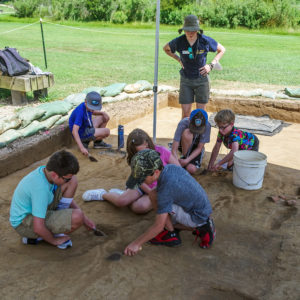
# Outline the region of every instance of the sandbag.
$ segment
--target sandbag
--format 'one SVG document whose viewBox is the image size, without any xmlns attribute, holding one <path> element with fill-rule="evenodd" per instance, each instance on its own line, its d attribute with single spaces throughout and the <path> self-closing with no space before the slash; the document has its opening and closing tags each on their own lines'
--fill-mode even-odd
<svg viewBox="0 0 300 300">
<path fill-rule="evenodd" d="M 20 132 L 14 129 L 10 129 L 0 135 L 0 148 L 2 148 L 6 146 L 8 144 L 21 137 L 22 136 Z"/>
<path fill-rule="evenodd" d="M 0 134 L 1 134 L 10 129 L 13 129 L 19 127 L 21 123 L 21 120 L 15 115 L 11 116 L 8 116 L 0 118 Z"/>
<path fill-rule="evenodd" d="M 39 105 L 39 108 L 44 109 L 46 112 L 41 118 L 40 120 L 42 121 L 49 118 L 50 117 L 56 115 L 65 115 L 71 110 L 73 106 L 71 103 L 64 101 L 56 101 L 52 102 L 46 103 Z"/>
<path fill-rule="evenodd" d="M 141 86 L 139 90 L 139 92 L 146 91 L 154 89 L 153 88 L 150 82 L 149 82 L 145 80 L 140 80 L 135 83 L 141 85 Z"/>
<path fill-rule="evenodd" d="M 18 130 L 20 134 L 24 137 L 28 137 L 33 135 L 42 130 L 44 130 L 46 129 L 45 125 L 40 122 L 36 120 L 34 120 L 31 124 L 26 127 L 22 129 Z"/>
<path fill-rule="evenodd" d="M 285 88 L 284 93 L 291 97 L 293 97 L 300 98 L 300 88 L 297 89 Z"/>
<path fill-rule="evenodd" d="M 263 91 L 261 95 L 263 97 L 274 99 L 276 98 L 276 92 L 268 91 Z"/>
<path fill-rule="evenodd" d="M 50 129 L 60 118 L 61 120 L 61 115 L 55 115 L 39 123 L 43 126 L 44 126 L 45 130 L 48 129 Z"/>
<path fill-rule="evenodd" d="M 63 100 L 64 101 L 71 104 L 74 107 L 79 105 L 83 102 L 85 101 L 86 94 L 84 93 L 79 93 L 77 94 L 72 94 L 68 96 L 68 97 Z"/>
<path fill-rule="evenodd" d="M 27 107 L 23 109 L 17 113 L 17 117 L 21 120 L 21 127 L 25 127 L 27 126 L 33 121 L 40 118 L 41 117 L 46 113 L 46 110 L 37 106 L 39 107 Z"/>
<path fill-rule="evenodd" d="M 139 92 L 142 86 L 140 85 L 142 84 L 138 84 L 136 83 L 134 84 L 129 84 L 124 87 L 124 92 L 129 93 L 135 93 Z"/>
<path fill-rule="evenodd" d="M 64 116 L 59 119 L 55 122 L 55 125 L 60 125 L 68 121 L 69 117 L 69 115 L 65 115 L 67 116 Z"/>
<path fill-rule="evenodd" d="M 113 97 L 121 93 L 125 87 L 126 85 L 126 83 L 117 83 L 104 87 L 106 89 L 106 93 L 105 91 L 104 95 L 106 97 L 110 96 Z"/>
<path fill-rule="evenodd" d="M 87 94 L 90 92 L 94 91 L 98 93 L 102 96 L 104 96 L 105 92 L 106 92 L 106 88 L 104 87 L 91 87 L 84 89 L 82 92 L 82 93 Z"/>
</svg>

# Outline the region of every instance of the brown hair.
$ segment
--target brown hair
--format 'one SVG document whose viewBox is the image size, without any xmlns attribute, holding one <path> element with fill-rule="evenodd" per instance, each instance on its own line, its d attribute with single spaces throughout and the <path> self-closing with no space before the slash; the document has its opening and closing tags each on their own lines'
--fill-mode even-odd
<svg viewBox="0 0 300 300">
<path fill-rule="evenodd" d="M 136 146 L 139 146 L 146 142 L 147 142 L 149 149 L 155 150 L 155 147 L 153 142 L 149 135 L 143 130 L 138 128 L 135 128 L 128 136 L 126 145 L 127 155 L 127 162 L 130 166 L 132 157 L 137 153 Z"/>
<path fill-rule="evenodd" d="M 77 158 L 71 153 L 67 151 L 63 150 L 57 152 L 52 155 L 47 163 L 46 168 L 48 171 L 52 171 L 54 172 L 61 177 L 70 174 L 74 175 L 78 173 L 79 169 L 79 164 Z"/>
<path fill-rule="evenodd" d="M 234 123 L 235 119 L 235 115 L 232 110 L 229 109 L 225 109 L 220 111 L 215 115 L 214 119 L 216 123 L 217 124 Z"/>
</svg>

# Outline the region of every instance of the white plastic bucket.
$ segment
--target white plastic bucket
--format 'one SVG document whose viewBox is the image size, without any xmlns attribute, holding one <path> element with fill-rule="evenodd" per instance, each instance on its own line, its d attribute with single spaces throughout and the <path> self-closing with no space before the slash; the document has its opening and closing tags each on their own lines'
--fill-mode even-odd
<svg viewBox="0 0 300 300">
<path fill-rule="evenodd" d="M 237 187 L 247 190 L 256 190 L 261 188 L 262 186 L 265 170 L 267 163 L 267 156 L 260 152 L 249 150 L 241 150 L 234 153 L 234 157 L 233 159 L 234 163 L 233 170 L 233 184 Z"/>
</svg>

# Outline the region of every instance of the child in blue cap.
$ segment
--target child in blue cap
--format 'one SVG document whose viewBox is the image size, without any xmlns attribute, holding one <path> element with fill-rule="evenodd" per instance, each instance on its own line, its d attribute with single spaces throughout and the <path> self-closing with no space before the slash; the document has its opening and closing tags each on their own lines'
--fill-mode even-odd
<svg viewBox="0 0 300 300">
<path fill-rule="evenodd" d="M 99 93 L 92 91 L 86 95 L 85 101 L 75 108 L 71 115 L 69 119 L 69 127 L 72 134 L 80 150 L 83 155 L 88 155 L 88 146 L 90 141 L 94 141 L 94 148 L 100 149 L 101 148 L 111 148 L 111 144 L 107 144 L 101 139 L 108 137 L 110 133 L 110 131 L 106 126 L 109 120 L 109 115 L 105 112 L 101 111 L 102 107 L 102 99 Z"/>
<path fill-rule="evenodd" d="M 211 126 L 208 121 L 208 116 L 206 111 L 202 109 L 196 109 L 191 112 L 189 119 L 188 117 L 181 120 L 178 125 L 173 139 L 172 149 L 172 153 L 176 158 L 178 150 L 182 152 L 182 156 L 179 160 L 181 166 L 185 168 L 190 174 L 194 174 L 200 167 L 204 154 L 204 147 L 205 143 L 209 143 L 210 139 Z"/>
</svg>

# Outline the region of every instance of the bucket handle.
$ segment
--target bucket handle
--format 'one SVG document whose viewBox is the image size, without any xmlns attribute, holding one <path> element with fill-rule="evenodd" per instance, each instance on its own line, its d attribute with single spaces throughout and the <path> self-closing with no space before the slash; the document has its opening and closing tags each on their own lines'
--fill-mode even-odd
<svg viewBox="0 0 300 300">
<path fill-rule="evenodd" d="M 234 164 L 233 167 L 235 171 L 236 174 L 240 180 L 249 186 L 252 186 L 256 185 L 262 181 L 263 181 L 264 175 L 263 173 L 261 180 L 260 178 L 256 183 L 250 184 L 242 179 L 239 175 L 235 166 Z M 265 171 L 264 172 L 265 174 Z"/>
</svg>

